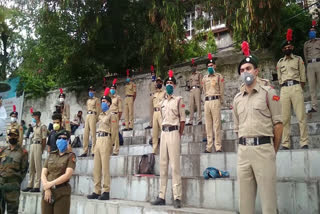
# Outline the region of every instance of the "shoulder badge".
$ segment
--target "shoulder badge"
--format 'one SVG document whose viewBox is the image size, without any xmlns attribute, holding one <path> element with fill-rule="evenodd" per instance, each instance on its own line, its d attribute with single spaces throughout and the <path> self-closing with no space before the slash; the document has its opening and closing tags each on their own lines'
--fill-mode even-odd
<svg viewBox="0 0 320 214">
<path fill-rule="evenodd" d="M 276 95 L 274 95 L 272 99 L 272 100 L 277 101 L 281 100 L 280 99 L 280 97 Z"/>
</svg>

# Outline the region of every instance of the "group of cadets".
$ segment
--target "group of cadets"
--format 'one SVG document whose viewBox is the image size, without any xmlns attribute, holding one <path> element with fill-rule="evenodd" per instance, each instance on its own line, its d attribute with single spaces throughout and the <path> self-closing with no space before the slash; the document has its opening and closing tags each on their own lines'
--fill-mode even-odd
<svg viewBox="0 0 320 214">
<path fill-rule="evenodd" d="M 278 79 L 281 88 L 279 97 L 268 80 L 259 78 L 258 58 L 250 53 L 249 44 L 245 42 L 241 43 L 244 57 L 237 68 L 243 82 L 239 93 L 234 97 L 233 106 L 234 129 L 239 139 L 237 170 L 239 185 L 240 213 L 254 214 L 255 199 L 259 187 L 263 213 L 277 214 L 276 174 L 276 154 L 282 141 L 282 150 L 290 149 L 290 130 L 291 108 L 292 106 L 299 122 L 300 132 L 300 145 L 302 149 L 308 149 L 308 136 L 303 91 L 306 80 L 306 73 L 303 59 L 293 54 L 292 30 L 288 29 L 286 41 L 282 45 L 282 50 L 285 56 L 278 61 L 277 68 Z M 71 152 L 70 141 L 70 106 L 65 101 L 65 95 L 61 89 L 53 117 L 53 134 L 48 137 L 49 156 L 42 169 L 42 154 L 46 146 L 47 128 L 41 122 L 41 112 L 31 110 L 34 133 L 31 143 L 29 158 L 29 176 L 27 188 L 22 191 L 40 192 L 40 179 L 43 185 L 42 211 L 46 213 L 69 213 L 71 188 L 68 182 L 75 167 L 75 155 Z M 132 73 L 127 69 L 124 105 L 121 97 L 117 93 L 117 78 L 113 81 L 110 88 L 106 88 L 102 97 L 96 97 L 96 89 L 91 85 L 88 90 L 87 113 L 84 132 L 83 153 L 79 156 L 84 157 L 89 155 L 89 138 L 91 134 L 92 144 L 91 154 L 94 158 L 93 178 L 94 182 L 94 192 L 86 197 L 90 199 L 109 200 L 110 184 L 110 155 L 119 155 L 119 122 L 122 116 L 122 107 L 125 115 L 125 131 L 133 130 L 134 120 L 134 103 L 136 96 L 136 85 L 131 81 Z M 180 166 L 180 143 L 186 122 L 185 107 L 182 97 L 175 95 L 177 81 L 171 69 L 166 80 L 156 76 L 153 66 L 151 66 L 150 103 L 151 120 L 148 128 L 152 128 L 153 153 L 157 154 L 160 149 L 160 193 L 152 205 L 165 205 L 169 163 L 172 170 L 172 184 L 175 209 L 181 207 L 182 189 Z M 221 124 L 221 107 L 224 101 L 224 77 L 216 71 L 215 59 L 209 53 L 207 64 L 207 74 L 203 76 L 197 69 L 195 61 L 191 62 L 191 74 L 189 80 L 189 99 L 190 119 L 186 125 L 194 125 L 194 113 L 196 108 L 195 125 L 202 125 L 201 96 L 204 95 L 204 111 L 207 140 L 206 153 L 223 151 Z M 28 165 L 28 153 L 22 146 L 22 128 L 17 122 L 18 113 L 15 108 L 10 114 L 11 122 L 7 130 L 8 147 L 0 148 L 0 214 L 4 213 L 6 204 L 8 213 L 17 213 L 21 183 L 27 173 Z M 315 37 L 314 22 L 309 34 L 310 40 L 305 43 L 304 51 L 307 67 L 312 106 L 309 112 L 317 112 L 317 88 L 319 84 L 320 40 Z"/>
</svg>

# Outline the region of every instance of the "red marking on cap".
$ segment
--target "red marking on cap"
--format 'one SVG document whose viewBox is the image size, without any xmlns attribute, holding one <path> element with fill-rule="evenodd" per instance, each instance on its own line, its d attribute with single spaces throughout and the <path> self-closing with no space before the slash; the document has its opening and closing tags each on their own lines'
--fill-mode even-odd
<svg viewBox="0 0 320 214">
<path fill-rule="evenodd" d="M 112 84 L 115 85 L 117 81 L 117 79 L 114 79 Z"/>
<path fill-rule="evenodd" d="M 17 106 L 13 105 L 13 112 L 16 112 L 16 107 Z"/>
<path fill-rule="evenodd" d="M 171 70 L 169 70 L 168 74 L 171 79 L 173 76 L 173 71 Z"/>
<path fill-rule="evenodd" d="M 129 72 L 130 72 L 128 68 L 126 71 L 127 76 L 129 76 Z"/>
<path fill-rule="evenodd" d="M 154 66 L 152 65 L 151 64 L 150 69 L 153 73 L 154 69 Z"/>
<path fill-rule="evenodd" d="M 249 43 L 247 41 L 243 41 L 241 45 L 242 51 L 245 56 L 248 57 L 250 56 L 250 52 Z"/>
<path fill-rule="evenodd" d="M 30 113 L 33 114 L 33 108 L 31 106 L 30 111 Z"/>
<path fill-rule="evenodd" d="M 104 96 L 107 96 L 109 93 L 110 89 L 111 88 L 107 87 L 104 92 Z"/>
<path fill-rule="evenodd" d="M 316 25 L 316 20 L 312 20 L 312 26 L 315 27 Z"/>
<path fill-rule="evenodd" d="M 63 95 L 63 89 L 61 88 L 59 90 L 61 95 L 62 93 Z"/>
<path fill-rule="evenodd" d="M 192 65 L 194 65 L 195 61 L 196 60 L 192 59 Z"/>
<path fill-rule="evenodd" d="M 208 59 L 211 60 L 212 60 L 212 54 L 210 53 L 208 53 Z"/>
<path fill-rule="evenodd" d="M 286 37 L 287 41 L 292 41 L 292 36 L 293 30 L 289 28 L 287 31 L 287 33 Z"/>
</svg>

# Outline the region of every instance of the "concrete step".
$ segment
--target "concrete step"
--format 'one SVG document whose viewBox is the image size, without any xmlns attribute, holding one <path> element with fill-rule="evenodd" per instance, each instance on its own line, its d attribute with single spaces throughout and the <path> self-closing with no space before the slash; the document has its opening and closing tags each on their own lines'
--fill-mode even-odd
<svg viewBox="0 0 320 214">
<path fill-rule="evenodd" d="M 71 195 L 71 202 L 70 213 L 73 214 L 152 214 L 216 214 L 235 214 L 238 212 L 232 211 L 228 211 L 213 209 L 208 209 L 188 207 L 183 207 L 180 209 L 175 209 L 171 206 L 153 206 L 147 202 L 143 202 L 124 200 L 118 200 L 112 199 L 108 201 L 88 200 L 86 197 L 78 195 Z M 22 193 L 20 197 L 20 202 L 19 213 L 26 214 L 41 214 L 41 199 L 40 194 Z"/>
</svg>

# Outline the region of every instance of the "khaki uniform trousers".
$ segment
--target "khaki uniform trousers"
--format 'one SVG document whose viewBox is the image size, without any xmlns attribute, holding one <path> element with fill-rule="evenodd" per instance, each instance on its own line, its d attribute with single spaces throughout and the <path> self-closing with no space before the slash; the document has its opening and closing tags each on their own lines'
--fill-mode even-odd
<svg viewBox="0 0 320 214">
<path fill-rule="evenodd" d="M 162 119 L 160 111 L 154 111 L 153 116 L 153 122 L 152 135 L 153 153 L 157 153 L 159 141 L 159 134 L 161 134 L 161 129 Z"/>
<path fill-rule="evenodd" d="M 42 198 L 41 205 L 42 213 L 45 214 L 68 214 L 70 213 L 71 195 L 71 188 L 69 184 L 65 185 L 67 186 L 63 186 L 53 190 L 51 190 L 52 192 L 52 196 L 54 200 L 54 204 L 50 204 L 43 199 L 43 196 Z M 44 192 L 43 195 L 44 197 Z"/>
<path fill-rule="evenodd" d="M 93 172 L 94 188 L 94 192 L 97 194 L 101 194 L 101 193 L 106 192 L 110 192 L 110 165 L 109 167 L 110 161 L 110 154 L 112 150 L 111 136 L 106 136 L 104 137 L 98 137 L 97 141 L 96 150 L 94 157 L 94 167 Z M 102 182 L 102 192 L 101 191 L 101 180 Z"/>
<path fill-rule="evenodd" d="M 30 149 L 30 153 L 29 174 L 30 172 L 28 186 L 30 188 L 40 188 L 40 182 L 42 167 L 42 144 L 31 144 Z"/>
<path fill-rule="evenodd" d="M 290 148 L 290 135 L 291 107 L 291 103 L 292 105 L 295 113 L 297 117 L 299 123 L 300 133 L 300 143 L 301 147 L 305 145 L 308 145 L 308 135 L 307 131 L 306 118 L 305 107 L 304 102 L 303 91 L 299 83 L 298 85 L 289 86 L 285 86 L 281 88 L 280 97 L 282 99 L 280 99 L 282 106 L 283 132 L 282 141 L 282 146 L 289 148 Z"/>
<path fill-rule="evenodd" d="M 259 189 L 259 193 L 261 201 L 263 214 L 277 214 L 277 205 L 276 182 L 276 157 L 273 145 L 271 144 L 265 144 L 257 146 L 249 146 L 239 145 L 238 153 L 237 170 L 238 179 L 239 185 L 239 205 L 240 213 L 249 214 L 255 214 L 255 203 L 256 199 L 257 189 Z"/>
<path fill-rule="evenodd" d="M 215 100 L 207 101 L 205 101 L 204 109 L 205 115 L 205 119 L 207 138 L 207 143 L 206 150 L 211 153 L 213 146 L 213 130 L 214 128 L 215 138 L 215 147 L 216 151 L 222 149 L 221 138 L 222 138 L 221 133 L 221 111 L 220 113 L 221 108 L 221 104 L 219 99 Z"/>
<path fill-rule="evenodd" d="M 153 114 L 154 110 L 153 101 L 153 96 L 150 96 L 150 107 L 149 105 L 150 109 L 150 119 L 151 117 L 150 122 L 150 126 L 153 126 Z"/>
<path fill-rule="evenodd" d="M 311 97 L 312 106 L 316 111 L 318 106 L 317 99 L 317 92 L 319 91 L 320 85 L 320 62 L 317 62 L 313 63 L 308 63 L 307 68 L 307 75 L 309 84 L 309 88 Z"/>
<path fill-rule="evenodd" d="M 83 147 L 84 153 L 88 154 L 89 138 L 89 132 L 91 133 L 92 143 L 92 147 L 91 151 L 94 155 L 94 149 L 96 142 L 96 115 L 94 114 L 88 114 L 86 117 L 85 125 L 84 136 L 83 143 Z"/>
<path fill-rule="evenodd" d="M 125 120 L 125 125 L 127 129 L 130 128 L 134 129 L 133 128 L 134 120 L 133 122 L 134 109 L 134 104 L 133 97 L 126 97 L 125 100 L 124 110 Z"/>
<path fill-rule="evenodd" d="M 201 105 L 201 97 L 200 88 L 194 88 L 190 91 L 189 95 L 190 94 L 189 100 L 190 104 L 190 119 L 189 123 L 193 123 L 194 112 L 195 110 L 195 106 L 196 104 L 197 112 L 197 117 L 196 124 L 197 124 L 202 121 L 202 116 Z"/>
<path fill-rule="evenodd" d="M 62 122 L 63 122 L 64 126 L 67 131 L 71 132 L 71 127 L 70 120 L 66 118 L 64 118 Z"/>
<path fill-rule="evenodd" d="M 111 150 L 111 153 L 116 154 L 120 153 L 119 152 L 119 120 L 119 114 L 116 114 L 112 113 L 111 116 L 111 141 L 113 145 L 113 150 Z"/>
<path fill-rule="evenodd" d="M 182 196 L 181 171 L 180 173 L 180 135 L 178 130 L 174 130 L 176 131 L 166 132 L 162 131 L 161 135 L 160 154 L 160 189 L 159 198 L 165 199 L 166 192 L 167 188 L 168 172 L 168 165 L 170 159 L 170 164 L 172 171 L 172 184 L 174 200 L 178 199 L 181 200 Z"/>
</svg>

